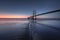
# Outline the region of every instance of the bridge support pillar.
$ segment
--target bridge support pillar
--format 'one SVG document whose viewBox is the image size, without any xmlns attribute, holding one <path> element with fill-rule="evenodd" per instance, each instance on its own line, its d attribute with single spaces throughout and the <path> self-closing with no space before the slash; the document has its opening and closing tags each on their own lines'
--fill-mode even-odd
<svg viewBox="0 0 60 40">
<path fill-rule="evenodd" d="M 36 22 L 36 10 L 34 10 L 33 13 L 33 20 L 35 24 Z"/>
</svg>

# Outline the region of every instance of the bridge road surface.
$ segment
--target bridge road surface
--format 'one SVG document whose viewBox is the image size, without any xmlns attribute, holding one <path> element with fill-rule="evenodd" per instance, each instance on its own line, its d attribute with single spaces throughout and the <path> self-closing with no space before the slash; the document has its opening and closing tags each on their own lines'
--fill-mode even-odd
<svg viewBox="0 0 60 40">
<path fill-rule="evenodd" d="M 27 24 L 29 23 L 27 23 L 23 24 L 19 25 L 21 24 L 12 25 L 14 24 L 4 25 L 0 25 L 0 40 L 28 40 L 28 25 Z"/>
<path fill-rule="evenodd" d="M 30 40 L 60 40 L 60 30 L 58 30 L 52 27 L 50 27 L 46 25 L 38 23 L 33 23 L 33 22 L 29 24 L 30 36 Z"/>
</svg>

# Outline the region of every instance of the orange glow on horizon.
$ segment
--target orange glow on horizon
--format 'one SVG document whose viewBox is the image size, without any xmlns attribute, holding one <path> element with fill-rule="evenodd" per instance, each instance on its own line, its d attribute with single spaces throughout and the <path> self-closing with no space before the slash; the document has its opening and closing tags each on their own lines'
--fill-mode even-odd
<svg viewBox="0 0 60 40">
<path fill-rule="evenodd" d="M 29 16 L 21 15 L 8 15 L 4 14 L 6 15 L 0 15 L 0 18 L 27 18 Z"/>
</svg>

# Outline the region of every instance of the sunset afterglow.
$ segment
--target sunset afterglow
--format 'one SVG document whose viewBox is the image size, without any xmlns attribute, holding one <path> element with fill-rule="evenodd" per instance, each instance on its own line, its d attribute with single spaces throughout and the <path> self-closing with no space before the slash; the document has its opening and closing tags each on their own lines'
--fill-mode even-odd
<svg viewBox="0 0 60 40">
<path fill-rule="evenodd" d="M 12 15 L 6 14 L 8 15 L 4 14 L 2 14 L 1 13 L 0 18 L 27 18 L 29 16 L 23 15 Z"/>
</svg>

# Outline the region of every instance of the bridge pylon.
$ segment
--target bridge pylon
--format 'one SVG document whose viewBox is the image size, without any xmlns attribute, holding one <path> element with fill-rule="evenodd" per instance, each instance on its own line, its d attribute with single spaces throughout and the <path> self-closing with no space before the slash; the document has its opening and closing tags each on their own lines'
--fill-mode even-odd
<svg viewBox="0 0 60 40">
<path fill-rule="evenodd" d="M 34 22 L 36 22 L 36 10 L 33 10 L 33 17 L 32 17 Z"/>
</svg>

